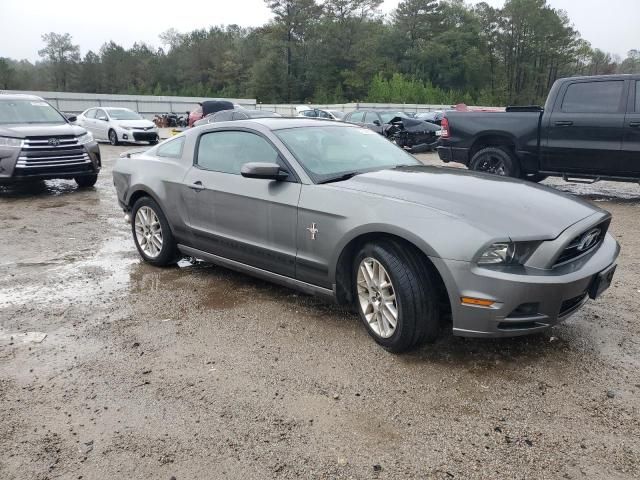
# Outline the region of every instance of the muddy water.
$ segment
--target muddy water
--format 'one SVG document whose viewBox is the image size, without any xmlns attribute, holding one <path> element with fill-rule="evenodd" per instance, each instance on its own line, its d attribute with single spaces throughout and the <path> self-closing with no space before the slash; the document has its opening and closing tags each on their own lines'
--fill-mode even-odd
<svg viewBox="0 0 640 480">
<path fill-rule="evenodd" d="M 640 474 L 640 328 L 638 320 L 640 281 L 640 186 L 605 184 L 581 186 L 546 181 L 595 202 L 615 215 L 611 229 L 623 248 L 615 283 L 603 297 L 548 334 L 527 338 L 496 340 L 464 340 L 444 332 L 436 344 L 400 357 L 388 354 L 374 344 L 352 313 L 324 301 L 204 263 L 161 269 L 141 263 L 116 202 L 108 169 L 124 148 L 102 147 L 106 169 L 96 188 L 80 192 L 73 182 L 49 182 L 34 186 L 0 190 L 0 374 L 0 478 L 288 478 L 638 478 Z M 47 333 L 44 339 L 37 335 L 10 336 L 27 332 Z"/>
</svg>

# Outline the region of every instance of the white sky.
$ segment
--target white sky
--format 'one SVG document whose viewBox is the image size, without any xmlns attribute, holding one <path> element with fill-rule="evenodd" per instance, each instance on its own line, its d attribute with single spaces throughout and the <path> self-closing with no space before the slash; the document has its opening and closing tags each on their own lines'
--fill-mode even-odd
<svg viewBox="0 0 640 480">
<path fill-rule="evenodd" d="M 0 57 L 25 58 L 33 61 L 38 59 L 37 50 L 42 48 L 41 35 L 47 32 L 70 33 L 75 43 L 81 46 L 82 56 L 90 49 L 97 51 L 103 43 L 113 40 L 127 49 L 136 41 L 143 41 L 155 46 L 160 46 L 158 34 L 172 27 L 182 32 L 214 25 L 235 23 L 244 26 L 254 26 L 264 24 L 270 17 L 270 11 L 266 8 L 263 0 L 92 0 L 81 2 L 66 0 L 0 0 Z M 640 49 L 640 0 L 548 0 L 553 7 L 566 10 L 583 37 L 599 48 L 624 57 L 627 51 L 633 48 Z M 388 12 L 395 8 L 399 0 L 384 0 L 383 12 Z M 501 6 L 505 0 L 485 0 L 495 6 Z M 476 4 L 480 0 L 466 0 Z"/>
</svg>

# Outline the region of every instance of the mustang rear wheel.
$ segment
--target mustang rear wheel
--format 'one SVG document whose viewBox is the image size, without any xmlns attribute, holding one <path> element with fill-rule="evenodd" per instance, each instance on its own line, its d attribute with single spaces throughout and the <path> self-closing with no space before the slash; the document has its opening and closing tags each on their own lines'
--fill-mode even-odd
<svg viewBox="0 0 640 480">
<path fill-rule="evenodd" d="M 136 201 L 132 210 L 132 231 L 135 243 L 139 253 L 145 261 L 157 266 L 165 266 L 174 263 L 176 256 L 176 244 L 167 220 L 157 203 L 149 197 L 142 197 Z"/>
<path fill-rule="evenodd" d="M 402 352 L 436 338 L 439 330 L 439 315 L 437 289 L 425 260 L 412 248 L 387 240 L 376 243 L 366 244 L 355 258 L 352 278 L 354 282 L 353 288 L 355 301 L 360 317 L 368 331 L 375 341 L 388 350 L 394 352 Z"/>
</svg>

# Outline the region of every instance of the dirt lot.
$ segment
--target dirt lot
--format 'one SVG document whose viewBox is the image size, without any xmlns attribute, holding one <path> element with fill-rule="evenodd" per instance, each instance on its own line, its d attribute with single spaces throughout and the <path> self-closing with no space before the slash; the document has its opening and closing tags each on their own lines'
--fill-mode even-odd
<svg viewBox="0 0 640 480">
<path fill-rule="evenodd" d="M 612 230 L 623 247 L 614 286 L 597 302 L 591 302 L 571 320 L 543 336 L 495 341 L 459 339 L 446 334 L 436 344 L 401 357 L 384 352 L 370 339 L 354 314 L 310 297 L 213 266 L 159 269 L 141 263 L 116 202 L 110 172 L 115 157 L 126 148 L 101 146 L 106 165 L 96 188 L 79 192 L 73 182 L 55 181 L 36 188 L 0 189 L 0 479 L 135 479 L 400 478 L 636 478 L 640 477 L 640 186 L 604 183 L 588 187 L 551 183 L 587 197 L 614 214 Z M 46 339 L 19 336 L 25 332 L 46 332 Z M 423 156 L 424 161 L 438 163 L 433 156 Z"/>
</svg>

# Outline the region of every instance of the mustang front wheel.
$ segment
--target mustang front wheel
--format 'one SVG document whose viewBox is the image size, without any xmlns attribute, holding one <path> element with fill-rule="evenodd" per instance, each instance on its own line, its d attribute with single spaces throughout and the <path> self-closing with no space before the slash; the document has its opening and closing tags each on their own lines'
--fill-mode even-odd
<svg viewBox="0 0 640 480">
<path fill-rule="evenodd" d="M 417 346 L 427 341 L 434 341 L 439 331 L 439 315 L 437 290 L 433 280 L 430 266 L 414 248 L 386 240 L 378 243 L 366 244 L 356 256 L 353 273 L 355 302 L 360 316 L 369 333 L 380 345 L 392 352 L 402 352 Z"/>
<path fill-rule="evenodd" d="M 167 220 L 162 211 L 155 201 L 149 197 L 142 197 L 136 201 L 132 210 L 132 230 L 135 243 L 140 254 L 145 261 L 158 266 L 163 266 L 168 265 L 174 262 L 176 255 L 176 244 Z"/>
</svg>

